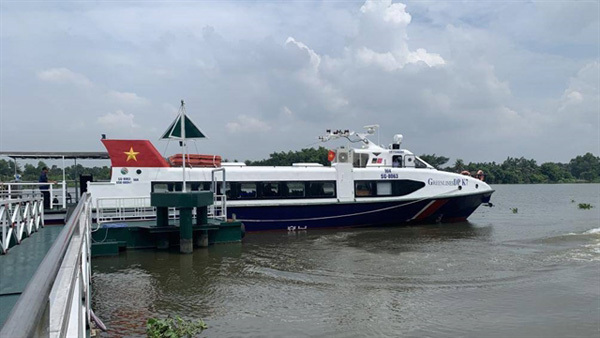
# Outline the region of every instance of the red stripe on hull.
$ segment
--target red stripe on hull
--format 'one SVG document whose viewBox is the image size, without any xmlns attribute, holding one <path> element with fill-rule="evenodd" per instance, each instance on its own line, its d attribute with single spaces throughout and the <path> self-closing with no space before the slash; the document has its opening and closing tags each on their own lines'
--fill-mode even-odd
<svg viewBox="0 0 600 338">
<path fill-rule="evenodd" d="M 421 220 L 425 219 L 433 214 L 440 208 L 448 202 L 448 200 L 447 199 L 443 199 L 441 200 L 437 200 L 430 204 L 423 210 L 413 219 L 417 220 Z"/>
</svg>

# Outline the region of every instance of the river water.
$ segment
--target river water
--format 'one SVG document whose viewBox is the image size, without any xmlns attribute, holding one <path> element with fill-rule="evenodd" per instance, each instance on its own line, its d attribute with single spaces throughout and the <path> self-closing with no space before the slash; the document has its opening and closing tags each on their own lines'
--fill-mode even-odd
<svg viewBox="0 0 600 338">
<path fill-rule="evenodd" d="M 565 185 L 498 185 L 492 198 L 493 208 L 480 207 L 465 223 L 403 227 L 256 233 L 248 234 L 242 243 L 217 245 L 186 255 L 165 251 L 127 251 L 116 257 L 93 258 L 93 308 L 110 330 L 101 336 L 144 336 L 146 318 L 178 315 L 188 319 L 204 319 L 208 326 L 201 336 L 220 337 L 368 337 L 376 336 L 433 337 L 587 337 L 600 335 L 600 184 Z M 595 207 L 590 210 L 578 209 L 578 203 L 590 203 Z"/>
</svg>

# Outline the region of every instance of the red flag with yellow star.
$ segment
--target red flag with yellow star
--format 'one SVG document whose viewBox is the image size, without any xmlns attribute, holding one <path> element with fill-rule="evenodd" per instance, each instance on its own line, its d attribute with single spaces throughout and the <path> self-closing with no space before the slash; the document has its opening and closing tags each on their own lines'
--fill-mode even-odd
<svg viewBox="0 0 600 338">
<path fill-rule="evenodd" d="M 111 161 L 111 167 L 169 167 L 169 165 L 149 140 L 113 140 L 103 139 L 102 142 L 108 151 Z"/>
</svg>

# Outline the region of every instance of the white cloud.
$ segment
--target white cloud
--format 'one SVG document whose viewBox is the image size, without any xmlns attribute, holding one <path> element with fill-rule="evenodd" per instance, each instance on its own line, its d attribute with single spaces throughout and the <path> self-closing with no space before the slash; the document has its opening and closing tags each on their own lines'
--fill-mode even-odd
<svg viewBox="0 0 600 338">
<path fill-rule="evenodd" d="M 288 37 L 285 43 L 286 45 L 291 44 L 295 45 L 297 48 L 305 52 L 309 55 L 310 61 L 311 70 L 317 72 L 320 64 L 321 60 L 320 56 L 313 50 L 303 43 L 295 40 L 293 37 Z"/>
<path fill-rule="evenodd" d="M 581 103 L 583 100 L 583 96 L 580 92 L 572 90 L 567 89 L 564 94 L 563 97 L 564 104 L 561 108 L 561 110 L 565 108 L 566 106 L 571 105 L 575 105 Z"/>
<path fill-rule="evenodd" d="M 423 48 L 419 48 L 415 51 L 411 51 L 408 44 L 407 26 L 411 23 L 411 15 L 406 12 L 406 5 L 399 3 L 393 3 L 389 0 L 367 0 L 361 8 L 361 28 L 354 40 L 353 49 L 357 59 L 365 64 L 378 66 L 387 71 L 396 71 L 402 69 L 408 64 L 416 64 L 421 62 L 430 67 L 441 66 L 445 64 L 445 60 L 438 53 L 429 53 Z"/>
<path fill-rule="evenodd" d="M 72 71 L 67 68 L 51 68 L 37 73 L 38 78 L 44 81 L 49 82 L 64 84 L 73 84 L 77 86 L 88 87 L 92 87 L 93 83 L 85 76 L 81 74 Z"/>
<path fill-rule="evenodd" d="M 245 115 L 239 115 L 237 120 L 229 122 L 225 126 L 227 131 L 231 133 L 248 133 L 263 132 L 271 130 L 271 126 L 269 124 L 254 117 L 249 116 Z"/>
<path fill-rule="evenodd" d="M 134 121 L 134 114 L 125 114 L 122 110 L 118 110 L 114 113 L 108 113 L 104 115 L 97 118 L 97 122 L 103 126 L 112 129 L 117 129 L 140 128 Z"/>
<path fill-rule="evenodd" d="M 407 63 L 414 63 L 423 62 L 430 67 L 444 65 L 445 63 L 444 59 L 438 54 L 434 53 L 428 53 L 424 48 L 419 48 L 414 52 L 410 52 L 407 57 Z"/>
<path fill-rule="evenodd" d="M 109 90 L 107 94 L 108 98 L 122 104 L 131 105 L 142 105 L 150 102 L 146 99 L 137 95 L 136 93 L 126 92 L 121 92 L 113 90 Z"/>
<path fill-rule="evenodd" d="M 384 21 L 388 22 L 405 27 L 407 25 L 411 22 L 411 15 L 405 11 L 407 5 L 400 3 L 396 3 L 392 4 L 392 0 L 367 0 L 360 9 L 362 13 L 368 14 L 373 13 L 383 18 Z"/>
<path fill-rule="evenodd" d="M 581 68 L 574 77 L 570 78 L 568 85 L 563 94 L 560 101 L 558 111 L 565 117 L 593 125 L 597 125 L 600 103 L 600 76 L 600 63 L 596 61 L 588 64 Z"/>
<path fill-rule="evenodd" d="M 156 138 L 173 120 L 180 98 L 185 98 L 190 116 L 204 131 L 217 130 L 203 146 L 231 158 L 262 158 L 276 147 L 283 151 L 303 147 L 326 127 L 353 128 L 375 123 L 382 124 L 381 141 L 403 132 L 407 146 L 420 153 L 432 153 L 469 160 L 502 160 L 509 156 L 524 156 L 544 160 L 566 161 L 597 143 L 598 119 L 598 2 L 551 3 L 547 2 L 464 3 L 415 1 L 405 4 L 386 1 L 344 2 L 180 2 L 167 6 L 158 3 L 116 2 L 93 6 L 82 4 L 65 7 L 51 3 L 42 7 L 13 1 L 2 7 L 3 32 L 0 39 L 12 48 L 3 48 L 3 115 L 1 141 L 9 148 L 23 147 L 10 144 L 22 138 L 7 127 L 28 119 L 33 136 L 27 140 L 33 149 L 44 143 L 35 138 L 50 126 L 56 129 L 72 122 L 75 114 L 87 127 L 72 134 L 81 150 L 94 149 L 100 144 L 88 136 L 103 132 L 133 136 L 128 130 L 140 123 L 145 127 L 135 129 L 135 137 Z M 248 138 L 248 131 L 269 131 L 268 135 Z M 39 119 L 41 110 L 53 119 Z M 479 144 L 466 149 L 463 144 Z"/>
<path fill-rule="evenodd" d="M 373 64 L 377 65 L 387 71 L 393 71 L 402 68 L 405 64 L 402 62 L 398 62 L 394 56 L 391 52 L 381 53 L 377 53 L 365 47 L 361 47 L 357 52 L 357 58 L 364 63 L 368 65 Z"/>
<path fill-rule="evenodd" d="M 285 105 L 282 109 L 282 115 L 287 118 L 292 118 L 294 115 L 293 111 L 286 106 Z"/>
<path fill-rule="evenodd" d="M 296 40 L 292 37 L 288 37 L 285 44 L 287 50 L 296 53 L 302 56 L 307 56 L 307 61 L 303 67 L 298 68 L 295 72 L 295 78 L 306 86 L 306 88 L 311 96 L 319 101 L 331 111 L 335 111 L 347 105 L 348 101 L 336 87 L 336 86 L 325 79 L 321 73 L 320 69 L 321 63 L 321 57 L 315 51 L 311 49 L 305 44 Z"/>
</svg>

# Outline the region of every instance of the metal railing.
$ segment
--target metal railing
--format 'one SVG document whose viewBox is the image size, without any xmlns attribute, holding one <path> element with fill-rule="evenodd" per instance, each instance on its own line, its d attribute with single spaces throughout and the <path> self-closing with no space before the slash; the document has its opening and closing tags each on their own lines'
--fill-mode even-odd
<svg viewBox="0 0 600 338">
<path fill-rule="evenodd" d="M 17 301 L 0 332 L 0 337 L 85 337 L 87 328 L 90 324 L 91 313 L 90 304 L 90 250 L 91 200 L 87 192 L 82 197 L 73 213 Z"/>
<path fill-rule="evenodd" d="M 156 219 L 156 208 L 151 206 L 150 197 L 137 196 L 139 197 L 104 197 L 96 199 L 96 222 L 101 223 L 131 220 L 151 220 Z M 214 194 L 214 203 L 208 207 L 207 213 L 209 218 L 226 220 L 226 197 L 223 195 L 218 195 Z M 177 208 L 169 208 L 169 219 L 175 219 L 179 216 Z M 192 212 L 193 219 L 196 217 L 196 207 Z"/>
<path fill-rule="evenodd" d="M 209 218 L 220 219 L 226 222 L 227 216 L 226 196 L 224 195 L 219 195 L 215 194 L 214 197 L 214 202 L 212 205 L 208 206 L 208 216 Z"/>
<path fill-rule="evenodd" d="M 55 198 L 60 201 L 59 204 L 64 208 L 66 208 L 66 204 L 68 199 L 66 189 L 66 182 L 51 183 L 29 182 L 0 182 L 0 198 L 6 197 L 8 199 L 13 199 L 34 194 L 40 194 L 39 186 L 49 186 L 48 190 L 50 198 L 50 209 L 55 208 Z M 60 199 L 53 194 L 58 191 L 62 192 Z M 55 185 L 60 187 L 55 189 Z"/>
<path fill-rule="evenodd" d="M 9 248 L 12 237 L 18 245 L 23 239 L 29 236 L 43 226 L 44 222 L 44 215 L 43 200 L 41 194 L 36 195 L 24 196 L 21 198 L 9 198 L 0 195 L 0 225 L 1 229 L 0 250 L 1 254 L 6 254 Z"/>
<path fill-rule="evenodd" d="M 151 206 L 150 197 L 126 197 L 96 198 L 96 219 L 98 223 L 120 220 L 137 219 L 144 220 L 156 218 L 156 212 L 155 208 Z"/>
<path fill-rule="evenodd" d="M 221 173 L 221 191 L 224 192 L 227 190 L 226 172 L 225 168 L 221 168 L 213 169 L 211 172 L 212 189 L 214 196 L 214 201 L 212 205 L 208 207 L 208 216 L 216 219 L 227 220 L 227 201 L 226 194 L 219 194 L 218 183 L 218 173 Z"/>
</svg>

